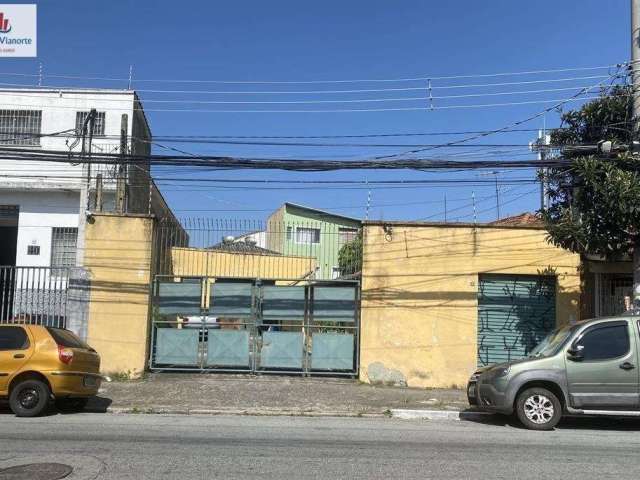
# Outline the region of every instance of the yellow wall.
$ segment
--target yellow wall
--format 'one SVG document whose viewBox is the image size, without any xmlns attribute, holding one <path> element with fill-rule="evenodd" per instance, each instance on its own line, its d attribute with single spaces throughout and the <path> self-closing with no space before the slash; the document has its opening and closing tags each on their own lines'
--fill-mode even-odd
<svg viewBox="0 0 640 480">
<path fill-rule="evenodd" d="M 84 264 L 90 273 L 91 291 L 87 342 L 102 356 L 101 371 L 110 373 L 130 371 L 135 376 L 145 369 L 147 353 L 149 292 L 153 219 L 145 216 L 121 216 L 105 214 L 95 214 L 92 222 L 86 224 Z"/>
<path fill-rule="evenodd" d="M 312 257 L 303 257 L 276 255 L 250 254 L 231 253 L 212 250 L 173 247 L 171 251 L 173 270 L 173 275 L 178 276 L 242 277 L 247 278 L 276 279 L 295 279 L 302 278 L 315 271 L 316 265 L 316 259 Z"/>
<path fill-rule="evenodd" d="M 403 225 L 391 225 L 392 232 L 386 235 L 381 225 L 365 225 L 362 297 L 360 378 L 364 381 L 406 384 L 415 387 L 447 387 L 464 385 L 476 367 L 477 302 L 478 273 L 533 274 L 553 274 L 557 276 L 556 308 L 558 324 L 578 320 L 580 283 L 579 272 L 579 256 L 549 245 L 545 240 L 546 232 L 538 229 L 481 226 Z"/>
</svg>

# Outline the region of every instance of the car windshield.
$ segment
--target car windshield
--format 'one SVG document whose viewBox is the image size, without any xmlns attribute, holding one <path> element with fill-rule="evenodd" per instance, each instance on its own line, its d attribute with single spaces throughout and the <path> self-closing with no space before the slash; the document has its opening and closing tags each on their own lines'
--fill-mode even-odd
<svg viewBox="0 0 640 480">
<path fill-rule="evenodd" d="M 530 357 L 546 357 L 555 354 L 573 333 L 577 327 L 577 325 L 568 325 L 563 327 L 562 327 L 555 330 L 545 337 L 529 354 Z"/>
</svg>

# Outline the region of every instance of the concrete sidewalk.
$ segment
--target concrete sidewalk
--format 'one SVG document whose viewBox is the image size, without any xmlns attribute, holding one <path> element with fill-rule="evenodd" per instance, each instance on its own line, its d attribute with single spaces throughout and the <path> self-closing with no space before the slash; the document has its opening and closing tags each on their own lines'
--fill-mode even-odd
<svg viewBox="0 0 640 480">
<path fill-rule="evenodd" d="M 464 390 L 398 388 L 363 384 L 353 380 L 329 378 L 309 378 L 278 376 L 261 376 L 214 374 L 151 374 L 143 380 L 104 383 L 98 397 L 92 400 L 88 408 L 92 411 L 155 413 L 281 415 L 313 415 L 374 416 L 389 415 L 392 409 L 461 411 L 468 408 Z"/>
</svg>

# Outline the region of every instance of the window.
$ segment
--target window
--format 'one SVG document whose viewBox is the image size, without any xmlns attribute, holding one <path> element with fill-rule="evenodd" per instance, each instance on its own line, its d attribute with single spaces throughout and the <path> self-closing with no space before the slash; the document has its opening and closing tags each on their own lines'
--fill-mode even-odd
<svg viewBox="0 0 640 480">
<path fill-rule="evenodd" d="M 51 267 L 68 267 L 75 266 L 76 262 L 76 249 L 78 229 L 76 228 L 65 228 L 53 227 L 52 232 L 51 259 Z"/>
<path fill-rule="evenodd" d="M 89 350 L 93 351 L 93 349 L 79 338 L 72 332 L 64 329 L 51 327 L 47 327 L 47 330 L 54 340 L 57 345 L 67 348 L 77 348 Z"/>
<path fill-rule="evenodd" d="M 105 136 L 105 112 L 97 112 L 94 124 L 93 132 L 93 136 Z M 75 126 L 77 134 L 82 134 L 84 122 L 90 112 L 85 111 L 81 111 L 76 113 L 76 126 Z"/>
<path fill-rule="evenodd" d="M 286 229 L 286 239 L 290 241 L 291 239 L 292 241 L 292 228 L 291 226 L 287 226 Z"/>
<path fill-rule="evenodd" d="M 0 144 L 7 145 L 26 145 L 31 146 L 36 145 L 40 145 L 41 123 L 42 112 L 34 110 L 0 110 Z"/>
<path fill-rule="evenodd" d="M 27 255 L 40 255 L 40 246 L 36 245 L 28 245 L 27 250 Z"/>
<path fill-rule="evenodd" d="M 630 343 L 626 321 L 624 324 L 613 324 L 588 331 L 576 342 L 576 346 L 583 346 L 582 355 L 583 360 L 588 361 L 614 359 L 622 356 L 629 352 Z"/>
<path fill-rule="evenodd" d="M 354 228 L 339 228 L 338 231 L 339 241 L 339 245 L 343 245 L 352 241 L 357 237 L 358 230 Z"/>
<path fill-rule="evenodd" d="M 320 229 L 316 228 L 297 227 L 296 232 L 296 243 L 303 244 L 320 244 Z"/>
<path fill-rule="evenodd" d="M 15 350 L 23 350 L 29 348 L 29 341 L 26 332 L 22 327 L 0 327 L 0 351 Z"/>
</svg>

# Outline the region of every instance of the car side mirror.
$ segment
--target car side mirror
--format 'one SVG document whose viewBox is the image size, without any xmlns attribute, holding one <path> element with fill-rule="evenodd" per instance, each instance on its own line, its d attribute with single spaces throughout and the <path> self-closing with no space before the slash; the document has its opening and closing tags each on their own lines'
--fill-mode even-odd
<svg viewBox="0 0 640 480">
<path fill-rule="evenodd" d="M 582 345 L 575 345 L 573 346 L 567 350 L 568 358 L 571 360 L 578 361 L 583 359 L 583 352 L 584 346 Z"/>
</svg>

